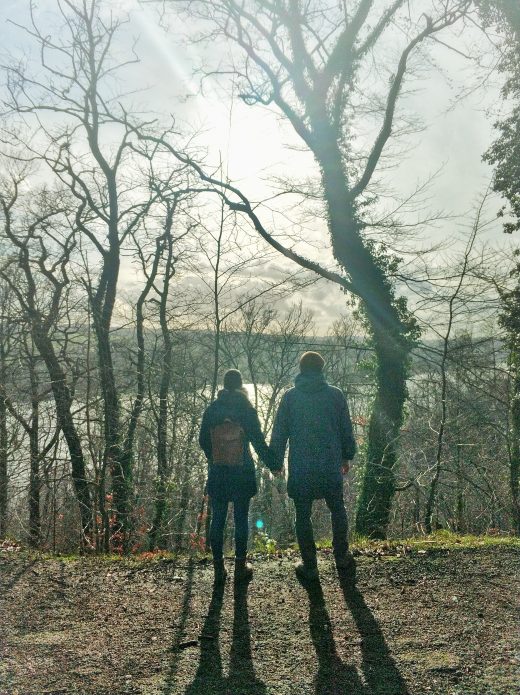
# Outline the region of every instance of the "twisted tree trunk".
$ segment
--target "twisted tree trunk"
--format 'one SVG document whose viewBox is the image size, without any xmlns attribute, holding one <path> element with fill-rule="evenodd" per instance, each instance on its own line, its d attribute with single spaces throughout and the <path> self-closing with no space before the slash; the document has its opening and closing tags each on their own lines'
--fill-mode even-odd
<svg viewBox="0 0 520 695">
<path fill-rule="evenodd" d="M 319 154 L 330 231 L 334 254 L 348 274 L 353 288 L 360 299 L 369 327 L 377 360 L 376 379 L 377 390 L 369 422 L 367 458 L 359 500 L 356 521 L 356 531 L 362 535 L 377 538 L 385 538 L 393 497 L 395 493 L 394 474 L 400 430 L 403 420 L 403 410 L 407 395 L 406 383 L 409 357 L 412 344 L 408 337 L 410 327 L 403 322 L 397 309 L 391 284 L 376 256 L 362 236 L 362 225 L 356 213 L 355 202 L 345 183 L 347 178 L 334 134 L 321 132 L 320 142 L 329 144 Z"/>
</svg>

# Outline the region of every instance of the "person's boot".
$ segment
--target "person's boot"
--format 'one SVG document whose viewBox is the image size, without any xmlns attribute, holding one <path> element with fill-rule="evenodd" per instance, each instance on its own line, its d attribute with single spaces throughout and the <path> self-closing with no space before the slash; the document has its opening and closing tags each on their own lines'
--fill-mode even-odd
<svg viewBox="0 0 520 695">
<path fill-rule="evenodd" d="M 341 555 L 335 557 L 336 567 L 340 578 L 354 584 L 356 579 L 356 565 L 355 560 L 351 552 L 347 551 Z"/>
<path fill-rule="evenodd" d="M 317 566 L 317 563 L 312 563 L 301 561 L 295 565 L 295 571 L 298 578 L 302 583 L 309 582 L 315 582 L 319 581 L 319 574 Z"/>
<path fill-rule="evenodd" d="M 219 585 L 224 584 L 226 580 L 227 574 L 224 563 L 224 559 L 220 560 L 214 560 L 214 584 Z"/>
<path fill-rule="evenodd" d="M 252 579 L 253 575 L 253 569 L 250 563 L 247 562 L 245 558 L 235 558 L 235 569 L 234 578 L 236 583 L 248 582 Z"/>
</svg>

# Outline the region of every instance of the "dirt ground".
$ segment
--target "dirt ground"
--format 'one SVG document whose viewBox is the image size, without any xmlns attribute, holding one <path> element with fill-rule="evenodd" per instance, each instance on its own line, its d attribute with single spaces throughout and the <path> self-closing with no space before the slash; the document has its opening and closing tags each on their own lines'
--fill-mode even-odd
<svg viewBox="0 0 520 695">
<path fill-rule="evenodd" d="M 517 660 L 519 643 L 518 618 L 520 553 L 517 547 L 489 547 L 476 550 L 439 551 L 395 557 L 359 557 L 357 588 L 342 587 L 326 552 L 320 556 L 321 588 L 300 586 L 294 574 L 292 557 L 256 561 L 254 581 L 248 587 L 235 592 L 231 576 L 222 592 L 212 593 L 212 574 L 209 564 L 165 561 L 141 564 L 90 559 L 73 560 L 35 559 L 19 553 L 0 555 L 0 695 L 89 693 L 123 695 L 424 695 L 507 695 L 519 692 L 520 672 Z"/>
</svg>

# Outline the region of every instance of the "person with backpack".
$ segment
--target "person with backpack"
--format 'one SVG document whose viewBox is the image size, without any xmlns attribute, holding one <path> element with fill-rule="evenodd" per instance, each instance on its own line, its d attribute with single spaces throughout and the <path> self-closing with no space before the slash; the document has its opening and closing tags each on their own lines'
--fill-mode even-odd
<svg viewBox="0 0 520 695">
<path fill-rule="evenodd" d="M 223 538 L 229 503 L 233 503 L 235 534 L 235 582 L 248 581 L 252 578 L 253 569 L 246 559 L 249 530 L 248 518 L 250 501 L 257 491 L 254 461 L 249 446 L 250 442 L 264 463 L 270 468 L 273 459 L 262 432 L 257 413 L 250 401 L 243 386 L 241 373 L 235 369 L 229 369 L 224 376 L 223 389 L 219 391 L 216 400 L 208 406 L 203 415 L 200 429 L 199 442 L 208 460 L 207 492 L 211 505 L 210 544 L 214 562 L 215 584 L 223 583 L 227 577 L 223 557 Z"/>
<path fill-rule="evenodd" d="M 296 377 L 294 387 L 284 393 L 275 418 L 270 444 L 275 460 L 274 470 L 282 469 L 287 441 L 289 449 L 287 492 L 294 502 L 296 515 L 296 534 L 302 560 L 296 567 L 297 576 L 303 580 L 315 580 L 319 578 L 311 517 L 313 501 L 324 498 L 331 514 L 333 551 L 337 569 L 341 576 L 350 580 L 355 579 L 355 562 L 349 550 L 348 539 L 348 523 L 343 496 L 343 477 L 348 471 L 356 450 L 356 446 L 347 401 L 341 390 L 328 384 L 323 374 L 324 360 L 319 353 L 310 351 L 303 354 L 299 362 L 300 373 Z"/>
</svg>

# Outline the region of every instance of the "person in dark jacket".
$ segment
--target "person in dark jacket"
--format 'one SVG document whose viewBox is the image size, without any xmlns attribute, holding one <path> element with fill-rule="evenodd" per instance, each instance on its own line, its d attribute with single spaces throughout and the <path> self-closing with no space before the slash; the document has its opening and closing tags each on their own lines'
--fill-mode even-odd
<svg viewBox="0 0 520 695">
<path fill-rule="evenodd" d="M 272 456 L 263 435 L 257 413 L 250 401 L 243 386 L 241 374 L 237 369 L 230 369 L 224 375 L 224 389 L 218 392 L 217 398 L 204 412 L 200 429 L 199 442 L 208 460 L 208 471 L 207 490 L 211 507 L 210 543 L 214 563 L 216 584 L 225 581 L 226 575 L 223 558 L 223 537 L 229 502 L 233 503 L 235 534 L 235 581 L 248 580 L 252 578 L 252 567 L 246 561 L 247 546 L 249 533 L 248 518 L 250 501 L 257 491 L 254 462 L 249 445 L 250 442 L 263 462 L 269 467 L 272 462 Z M 243 447 L 240 460 L 237 465 L 220 465 L 214 458 L 212 435 L 217 427 L 229 420 L 241 429 Z"/>
<path fill-rule="evenodd" d="M 346 398 L 341 390 L 328 384 L 323 374 L 324 360 L 318 352 L 305 352 L 300 359 L 300 372 L 295 380 L 295 386 L 287 391 L 282 398 L 275 418 L 270 445 L 275 459 L 275 470 L 282 468 L 287 441 L 289 444 L 288 479 L 287 486 L 288 494 L 294 500 L 296 515 L 296 534 L 303 562 L 296 566 L 297 575 L 303 579 L 318 579 L 316 551 L 311 518 L 313 500 L 324 498 L 331 514 L 333 538 L 333 550 L 338 570 L 353 579 L 355 568 L 354 561 L 348 547 L 348 523 L 343 497 L 343 479 L 356 452 L 356 446 Z"/>
</svg>

